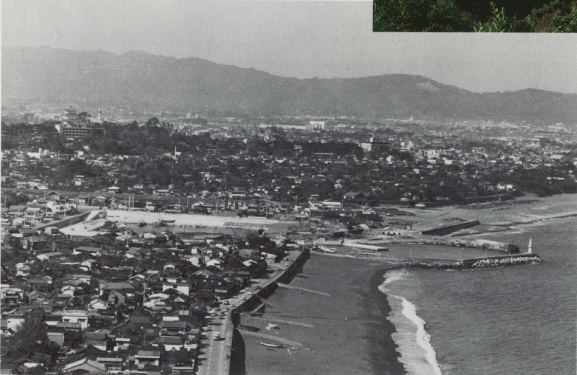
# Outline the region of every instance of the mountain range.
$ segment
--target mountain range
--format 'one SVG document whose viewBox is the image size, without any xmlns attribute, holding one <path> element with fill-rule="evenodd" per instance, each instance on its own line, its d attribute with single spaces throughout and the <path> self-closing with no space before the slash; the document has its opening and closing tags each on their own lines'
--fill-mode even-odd
<svg viewBox="0 0 577 375">
<path fill-rule="evenodd" d="M 453 86 L 445 85 L 422 76 L 394 74 L 360 78 L 302 79 L 275 76 L 262 71 L 218 64 L 198 58 L 184 58 L 180 59 L 141 52 L 127 52 L 120 55 L 102 51 L 77 51 L 40 47 L 2 47 L 2 102 L 17 100 L 56 104 L 77 105 L 81 107 L 123 107 L 191 111 L 216 111 L 222 113 L 264 115 L 344 115 L 376 119 L 413 117 L 417 119 L 444 120 L 470 120 L 477 119 L 537 123 L 577 123 L 577 94 L 566 94 L 534 89 L 494 93 L 476 93 Z"/>
</svg>

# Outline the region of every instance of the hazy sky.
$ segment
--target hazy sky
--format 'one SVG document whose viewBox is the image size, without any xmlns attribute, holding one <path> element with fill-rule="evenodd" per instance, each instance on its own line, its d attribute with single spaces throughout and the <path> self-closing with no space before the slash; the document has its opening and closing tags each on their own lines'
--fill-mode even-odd
<svg viewBox="0 0 577 375">
<path fill-rule="evenodd" d="M 117 53 L 136 50 L 176 57 L 198 57 L 221 63 L 262 70 L 278 75 L 305 78 L 355 77 L 396 73 L 423 75 L 438 81 L 478 92 L 515 90 L 525 88 L 537 88 L 556 91 L 577 93 L 577 34 L 557 34 L 395 33 L 372 33 L 372 1 L 282 1 L 106 0 L 2 0 L 2 45 L 42 46 L 80 50 L 104 50 Z"/>
</svg>

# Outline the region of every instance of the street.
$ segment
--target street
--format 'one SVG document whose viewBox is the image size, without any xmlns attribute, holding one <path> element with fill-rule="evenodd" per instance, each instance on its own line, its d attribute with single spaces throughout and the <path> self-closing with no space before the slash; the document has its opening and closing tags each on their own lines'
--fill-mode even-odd
<svg viewBox="0 0 577 375">
<path fill-rule="evenodd" d="M 208 317 L 205 329 L 203 326 L 203 336 L 201 341 L 200 350 L 198 357 L 198 374 L 203 375 L 215 375 L 228 373 L 229 359 L 227 356 L 230 355 L 226 343 L 226 334 L 232 335 L 232 330 L 227 330 L 227 326 L 226 322 L 229 318 L 222 318 L 220 314 L 215 317 Z M 220 334 L 220 338 L 215 339 L 215 333 Z"/>
</svg>

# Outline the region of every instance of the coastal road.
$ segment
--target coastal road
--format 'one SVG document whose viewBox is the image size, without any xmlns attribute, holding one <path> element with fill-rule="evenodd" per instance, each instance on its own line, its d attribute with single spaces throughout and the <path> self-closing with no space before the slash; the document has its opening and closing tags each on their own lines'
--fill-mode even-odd
<svg viewBox="0 0 577 375">
<path fill-rule="evenodd" d="M 218 317 L 209 317 L 207 325 L 208 329 L 205 333 L 206 337 L 203 340 L 203 348 L 201 353 L 199 353 L 198 360 L 199 365 L 197 374 L 202 375 L 211 375 L 228 374 L 229 370 L 230 358 L 228 358 L 230 350 L 227 346 L 227 342 L 230 343 L 230 340 L 226 340 L 226 334 L 232 335 L 232 330 L 227 330 L 228 325 L 225 322 L 230 318 L 221 318 L 219 314 Z M 215 339 L 215 333 L 220 333 L 220 339 Z"/>
<path fill-rule="evenodd" d="M 207 331 L 204 332 L 205 336 L 202 341 L 203 347 L 198 356 L 198 369 L 197 374 L 202 375 L 215 375 L 228 374 L 230 367 L 230 360 L 229 356 L 231 352 L 229 347 L 232 343 L 233 327 L 231 321 L 232 309 L 245 301 L 254 295 L 254 291 L 245 290 L 244 292 L 228 300 L 231 305 L 221 305 L 221 309 L 229 309 L 225 314 L 225 318 L 222 318 L 222 313 L 220 310 L 216 317 L 208 317 L 206 327 Z M 215 333 L 220 333 L 220 339 L 215 339 Z M 263 280 L 259 285 L 268 282 L 268 280 Z"/>
<path fill-rule="evenodd" d="M 208 317 L 201 345 L 201 350 L 198 356 L 198 367 L 197 374 L 202 375 L 215 375 L 228 374 L 230 369 L 230 358 L 233 332 L 234 330 L 231 317 L 233 309 L 256 295 L 259 290 L 265 287 L 272 282 L 283 273 L 282 267 L 277 267 L 271 278 L 260 280 L 236 296 L 228 300 L 227 304 L 222 304 L 219 309 L 229 309 L 224 313 L 226 317 L 222 318 L 223 312 L 219 311 L 216 317 Z M 297 257 L 287 259 L 286 266 L 288 266 L 289 262 L 293 262 Z M 220 333 L 220 339 L 215 339 L 215 333 Z"/>
</svg>

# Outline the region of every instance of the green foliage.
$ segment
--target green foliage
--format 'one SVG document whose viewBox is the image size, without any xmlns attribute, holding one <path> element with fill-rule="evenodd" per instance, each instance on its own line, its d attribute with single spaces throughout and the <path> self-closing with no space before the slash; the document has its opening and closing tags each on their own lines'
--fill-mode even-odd
<svg viewBox="0 0 577 375">
<path fill-rule="evenodd" d="M 470 30 L 472 23 L 466 16 L 459 12 L 452 0 L 440 0 L 432 5 L 427 14 L 428 26 L 422 31 L 465 31 Z"/>
<path fill-rule="evenodd" d="M 577 32 L 577 1 L 572 2 L 570 9 L 565 1 L 555 0 L 538 9 L 534 9 L 520 21 L 515 18 L 508 18 L 505 14 L 505 8 L 498 9 L 493 2 L 490 3 L 491 11 L 491 18 L 488 22 L 482 23 L 478 23 L 475 27 L 475 31 L 480 32 L 528 32 L 532 31 L 545 32 Z"/>
<path fill-rule="evenodd" d="M 3 203 L 5 203 L 6 207 L 9 207 L 13 205 L 17 205 L 24 204 L 30 201 L 30 197 L 28 195 L 19 193 L 16 194 L 12 193 L 6 193 L 2 195 Z"/>
<path fill-rule="evenodd" d="M 374 4 L 373 31 L 470 31 L 472 28 L 472 22 L 463 14 L 458 9 L 453 0 L 377 0 Z"/>
<path fill-rule="evenodd" d="M 553 32 L 558 32 L 573 33 L 577 32 L 577 3 L 574 2 L 571 6 L 570 13 L 565 15 L 560 12 L 555 13 L 552 20 L 550 24 Z"/>
<path fill-rule="evenodd" d="M 490 4 L 491 12 L 492 16 L 490 21 L 485 23 L 478 23 L 474 28 L 476 32 L 507 32 L 512 30 L 512 23 L 510 19 L 505 15 L 505 8 L 498 9 L 492 1 Z"/>
<path fill-rule="evenodd" d="M 81 332 L 71 331 L 65 331 L 64 336 L 64 345 L 74 349 L 79 347 L 82 345 L 83 341 Z"/>
<path fill-rule="evenodd" d="M 340 218 L 340 216 L 337 212 L 333 211 L 325 211 L 327 212 L 323 212 L 322 217 L 323 215 L 323 218 L 331 220 L 335 220 Z"/>
<path fill-rule="evenodd" d="M 503 32 L 577 32 L 577 0 L 570 1 L 566 0 L 529 0 L 522 2 L 516 2 L 512 0 L 496 0 L 487 4 L 486 0 L 374 0 L 373 31 L 450 31 Z"/>
<path fill-rule="evenodd" d="M 23 365 L 21 365 L 13 370 L 12 373 L 15 374 L 45 374 L 47 371 L 46 367 L 40 365 L 35 367 L 29 368 Z"/>
<path fill-rule="evenodd" d="M 247 235 L 246 240 L 248 243 L 250 248 L 258 249 L 264 252 L 274 254 L 276 254 L 280 251 L 276 247 L 275 242 L 265 236 L 252 232 Z"/>
<path fill-rule="evenodd" d="M 40 352 L 46 352 L 51 350 L 51 346 L 48 338 L 46 325 L 44 323 L 41 315 L 37 314 L 29 314 L 15 333 L 10 343 L 10 348 L 16 351 L 22 355 L 28 355 L 29 353 Z"/>
<path fill-rule="evenodd" d="M 302 155 L 311 155 L 315 153 L 333 153 L 339 155 L 355 155 L 362 158 L 363 152 L 362 148 L 358 145 L 352 143 L 348 143 L 331 141 L 326 143 L 316 142 L 308 142 L 300 144 L 302 151 Z"/>
</svg>

